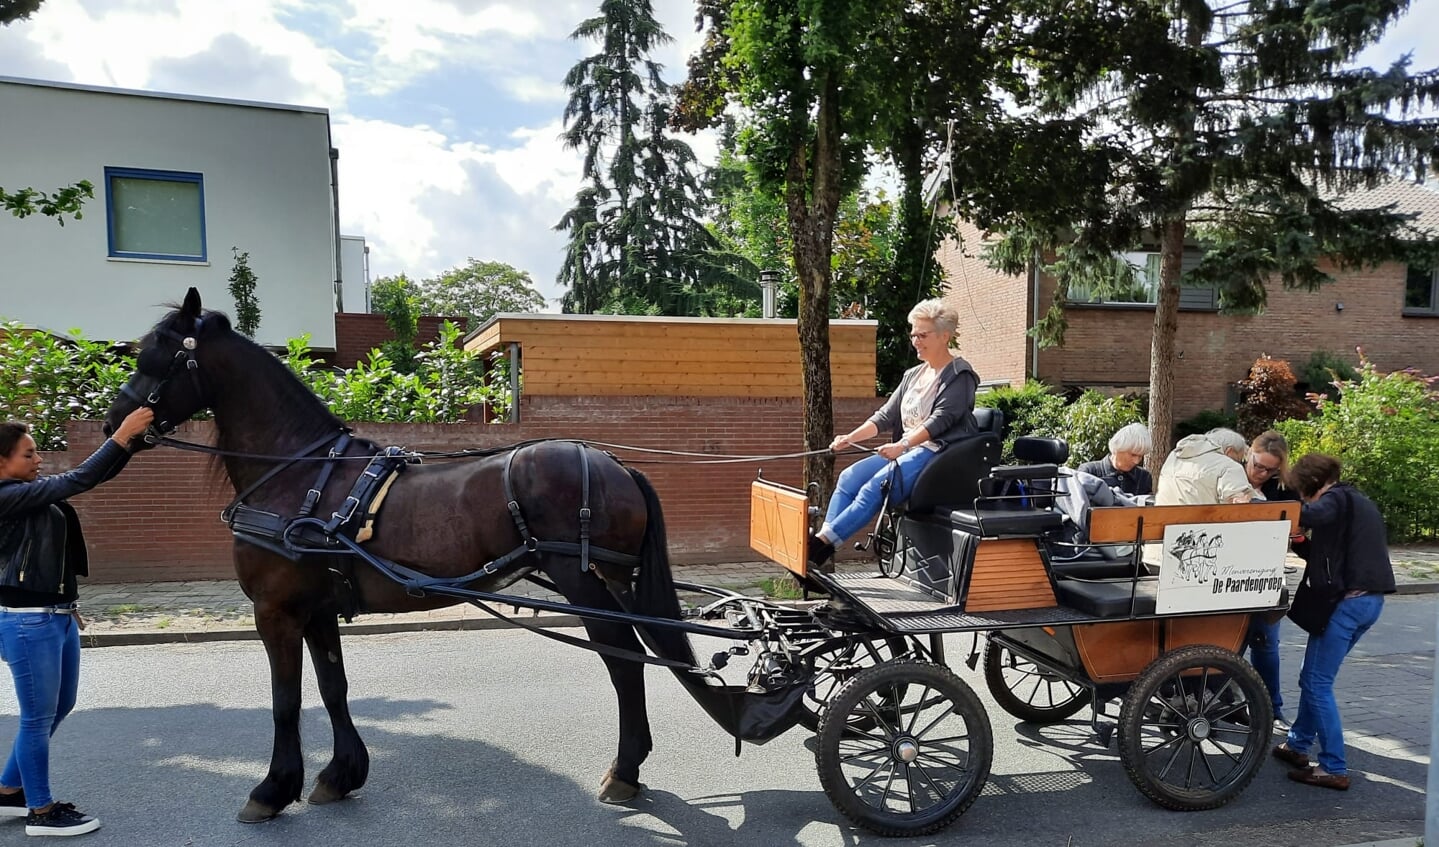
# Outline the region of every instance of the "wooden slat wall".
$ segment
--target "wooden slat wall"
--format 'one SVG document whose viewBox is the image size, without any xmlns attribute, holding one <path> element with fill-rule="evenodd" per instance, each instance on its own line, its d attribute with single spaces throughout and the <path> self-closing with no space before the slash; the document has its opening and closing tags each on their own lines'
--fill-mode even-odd
<svg viewBox="0 0 1439 847">
<path fill-rule="evenodd" d="M 1293 501 L 1268 501 L 1239 504 L 1152 506 L 1142 507 L 1101 507 L 1090 510 L 1089 537 L 1093 543 L 1122 543 L 1135 541 L 1140 517 L 1144 520 L 1144 541 L 1162 541 L 1167 525 L 1259 521 L 1289 519 L 1292 533 L 1297 531 L 1301 504 Z"/>
<path fill-rule="evenodd" d="M 750 546 L 757 552 L 802 577 L 807 574 L 807 533 L 808 529 L 807 500 L 803 492 L 761 481 L 754 481 L 751 490 Z"/>
<path fill-rule="evenodd" d="M 515 341 L 521 345 L 523 389 L 527 395 L 588 395 L 801 397 L 801 360 L 795 320 L 670 319 L 566 316 L 562 317 L 499 317 L 478 331 L 465 348 L 484 353 Z M 831 369 L 834 397 L 875 397 L 876 327 L 873 321 L 838 321 L 831 323 Z"/>
<path fill-rule="evenodd" d="M 1057 603 L 1034 539 L 987 539 L 980 542 L 976 553 L 964 608 L 971 612 L 1054 607 Z"/>
</svg>

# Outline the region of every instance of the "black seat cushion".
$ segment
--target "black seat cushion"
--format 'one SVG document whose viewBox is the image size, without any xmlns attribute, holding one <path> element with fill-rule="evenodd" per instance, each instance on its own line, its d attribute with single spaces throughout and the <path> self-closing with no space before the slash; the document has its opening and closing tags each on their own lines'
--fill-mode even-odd
<svg viewBox="0 0 1439 847">
<path fill-rule="evenodd" d="M 972 510 L 954 509 L 946 512 L 953 527 L 975 535 L 988 536 L 1039 535 L 1062 527 L 1063 517 L 1057 512 L 1042 510 L 988 510 L 977 512 Z"/>
<path fill-rule="evenodd" d="M 1136 586 L 1130 579 L 1100 580 L 1089 580 L 1060 578 L 1055 581 L 1056 598 L 1059 604 L 1101 618 L 1124 618 L 1130 615 L 1132 590 L 1135 615 L 1151 615 L 1155 614 L 1158 578 L 1141 578 Z"/>
<path fill-rule="evenodd" d="M 1134 575 L 1135 567 L 1134 563 L 1127 559 L 1116 560 L 1102 559 L 1087 559 L 1078 561 L 1060 562 L 1052 562 L 1051 567 L 1056 577 L 1073 577 L 1081 579 L 1105 579 L 1120 578 L 1127 579 Z"/>
<path fill-rule="evenodd" d="M 1017 461 L 1028 463 L 1038 463 L 1064 465 L 1068 460 L 1070 453 L 1069 447 L 1066 441 L 1056 438 L 1032 436 L 1022 436 L 1015 439 L 1012 451 Z"/>
<path fill-rule="evenodd" d="M 960 506 L 971 507 L 978 496 L 980 481 L 998 461 L 1001 445 L 998 435 L 987 432 L 954 442 L 943 449 L 921 472 L 910 493 L 906 509 L 913 512 L 923 512 L 943 506 Z"/>
</svg>

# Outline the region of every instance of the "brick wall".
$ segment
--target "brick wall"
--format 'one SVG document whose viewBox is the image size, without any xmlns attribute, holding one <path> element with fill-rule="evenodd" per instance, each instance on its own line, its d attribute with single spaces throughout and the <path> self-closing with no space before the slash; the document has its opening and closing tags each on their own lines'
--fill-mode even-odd
<svg viewBox="0 0 1439 847">
<path fill-rule="evenodd" d="M 802 451 L 802 407 L 799 399 L 622 397 L 571 398 L 537 397 L 523 400 L 520 424 L 356 424 L 357 432 L 378 442 L 428 450 L 495 446 L 532 438 L 572 438 L 666 449 L 741 455 L 768 455 Z M 202 455 L 161 447 L 138 455 L 118 478 L 72 501 L 83 519 L 91 558 L 91 582 L 120 582 L 233 578 L 230 534 L 217 515 L 234 493 L 227 479 Z M 643 463 L 639 454 L 629 454 L 654 483 L 664 506 L 673 560 L 690 563 L 753 560 L 757 555 L 748 549 L 749 485 L 761 468 L 766 478 L 795 486 L 801 482 L 801 460 L 792 459 L 753 464 L 690 466 Z M 104 439 L 97 422 L 76 422 L 69 425 L 69 451 L 44 454 L 46 473 L 62 471 L 85 459 Z M 836 428 L 852 427 L 861 421 L 878 405 L 873 399 L 848 399 L 835 403 Z M 183 425 L 176 436 L 188 441 L 211 442 L 213 425 L 202 422 Z"/>
<path fill-rule="evenodd" d="M 1022 385 L 1028 372 L 1031 345 L 1026 331 L 1030 323 L 1032 304 L 1025 276 L 1009 276 L 990 268 L 980 257 L 984 235 L 969 222 L 957 221 L 959 239 L 943 242 L 937 253 L 937 259 L 945 273 L 946 292 L 943 299 L 957 310 L 959 321 L 958 338 L 960 353 L 973 365 L 982 382 Z"/>
<path fill-rule="evenodd" d="M 335 313 L 336 350 L 333 355 L 317 355 L 332 365 L 341 368 L 350 368 L 367 358 L 371 350 L 394 338 L 394 334 L 386 324 L 384 315 L 359 313 Z M 416 343 L 421 345 L 434 341 L 439 335 L 439 329 L 445 320 L 453 321 L 461 330 L 460 337 L 464 337 L 469 319 L 461 317 L 421 316 L 418 320 Z"/>
<path fill-rule="evenodd" d="M 1269 288 L 1266 312 L 1252 317 L 1222 315 L 1212 312 L 1181 312 L 1176 348 L 1181 358 L 1176 388 L 1175 413 L 1178 419 L 1225 405 L 1229 385 L 1245 376 L 1251 363 L 1262 354 L 1289 360 L 1297 372 L 1315 350 L 1328 350 L 1357 364 L 1357 345 L 1384 371 L 1414 366 L 1428 373 L 1439 373 L 1439 319 L 1402 316 L 1405 268 L 1391 263 L 1375 269 L 1340 272 L 1330 269 L 1336 280 L 1316 292 L 1285 290 L 1276 283 Z M 1153 309 L 1069 308 L 1065 346 L 1040 350 L 1038 373 L 1050 384 L 1129 387 L 1147 387 Z M 1041 304 L 1053 297 L 1053 280 L 1043 280 Z"/>
</svg>

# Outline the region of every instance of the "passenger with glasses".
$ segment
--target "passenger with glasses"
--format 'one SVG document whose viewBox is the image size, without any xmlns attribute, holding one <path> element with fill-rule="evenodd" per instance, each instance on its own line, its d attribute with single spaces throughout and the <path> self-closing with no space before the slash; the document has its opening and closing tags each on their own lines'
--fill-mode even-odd
<svg viewBox="0 0 1439 847">
<path fill-rule="evenodd" d="M 936 298 L 918 303 L 907 315 L 911 326 L 910 339 L 920 363 L 905 372 L 899 386 L 887 402 L 862 425 L 833 439 L 829 449 L 837 451 L 882 434 L 890 440 L 870 455 L 841 472 L 821 529 L 809 539 L 809 562 L 821 566 L 831 558 L 837 545 L 859 532 L 879 513 L 885 498 L 885 485 L 889 484 L 888 498 L 894 503 L 905 501 L 921 471 L 947 444 L 978 432 L 973 410 L 979 379 L 971 365 L 951 348 L 959 319 L 955 309 Z"/>
<path fill-rule="evenodd" d="M 1276 431 L 1270 430 L 1261 434 L 1252 441 L 1247 451 L 1244 463 L 1246 475 L 1251 485 L 1268 500 L 1299 500 L 1297 494 L 1285 486 L 1283 480 L 1288 468 L 1289 451 L 1284 436 Z M 1287 732 L 1290 725 L 1283 712 L 1283 700 L 1280 690 L 1280 658 L 1279 654 L 1280 620 L 1268 621 L 1264 615 L 1254 614 L 1251 618 L 1245 644 L 1251 664 L 1260 675 L 1269 691 L 1273 707 L 1276 729 Z"/>
</svg>

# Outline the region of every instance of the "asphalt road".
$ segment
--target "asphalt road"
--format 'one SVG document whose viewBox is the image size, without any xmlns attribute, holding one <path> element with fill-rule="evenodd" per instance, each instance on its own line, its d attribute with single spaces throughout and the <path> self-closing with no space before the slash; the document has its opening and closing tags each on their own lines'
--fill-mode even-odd
<svg viewBox="0 0 1439 847">
<path fill-rule="evenodd" d="M 86 845 L 546 845 L 849 845 L 883 840 L 844 825 L 818 785 L 811 740 L 802 728 L 735 758 L 732 744 L 666 673 L 649 672 L 656 749 L 642 775 L 651 790 L 632 808 L 602 806 L 594 800 L 599 778 L 615 752 L 614 699 L 597 658 L 520 631 L 373 635 L 347 641 L 353 711 L 372 754 L 371 782 L 352 800 L 326 807 L 295 806 L 277 821 L 248 827 L 233 821 L 249 790 L 263 775 L 270 747 L 268 670 L 257 642 L 86 649 L 80 706 L 55 739 L 52 768 L 58 795 L 101 817 L 105 828 L 80 840 Z M 950 641 L 951 661 L 984 699 L 996 737 L 993 772 L 983 797 L 949 830 L 911 844 L 1057 845 L 1254 844 L 1326 847 L 1421 832 L 1426 764 L 1414 750 L 1384 743 L 1385 710 L 1395 711 L 1395 732 L 1412 732 L 1401 719 L 1427 701 L 1439 595 L 1391 598 L 1384 617 L 1347 663 L 1339 685 L 1356 699 L 1350 713 L 1376 736 L 1349 756 L 1360 777 L 1347 795 L 1291 784 L 1272 760 L 1241 798 L 1217 811 L 1183 814 L 1150 805 L 1128 782 L 1113 750 L 1092 742 L 1085 712 L 1068 724 L 1042 728 L 1021 726 L 992 703 L 979 676 L 961 666 L 968 639 Z M 309 780 L 324 765 L 330 742 L 327 720 L 310 683 L 303 723 Z M 14 733 L 15 705 L 8 690 L 0 696 L 0 738 Z M 1300 636 L 1291 628 L 1285 650 L 1287 681 L 1297 676 Z M 22 825 L 0 822 L 0 844 L 24 841 Z"/>
</svg>

